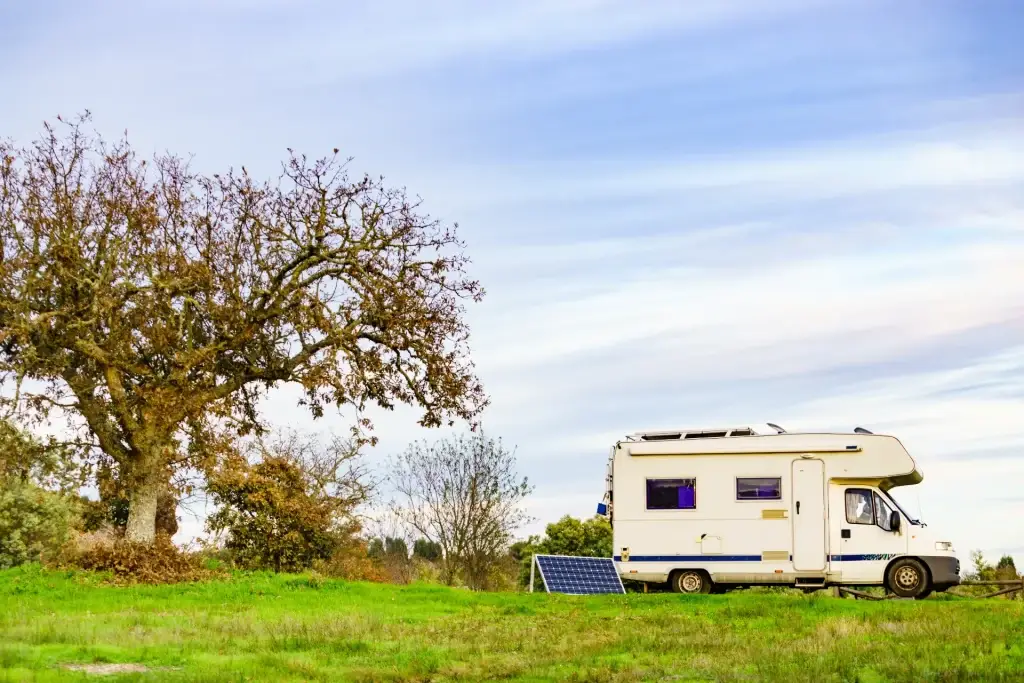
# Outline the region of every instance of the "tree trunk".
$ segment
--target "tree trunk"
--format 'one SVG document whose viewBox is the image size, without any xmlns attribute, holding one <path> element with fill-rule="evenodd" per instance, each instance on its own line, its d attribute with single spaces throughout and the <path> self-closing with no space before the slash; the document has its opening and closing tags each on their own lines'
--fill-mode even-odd
<svg viewBox="0 0 1024 683">
<path fill-rule="evenodd" d="M 152 544 L 155 539 L 157 509 L 159 496 L 164 483 L 161 479 L 158 471 L 147 471 L 134 478 L 129 495 L 129 507 L 127 523 L 125 533 L 125 539 L 132 542 Z"/>
</svg>

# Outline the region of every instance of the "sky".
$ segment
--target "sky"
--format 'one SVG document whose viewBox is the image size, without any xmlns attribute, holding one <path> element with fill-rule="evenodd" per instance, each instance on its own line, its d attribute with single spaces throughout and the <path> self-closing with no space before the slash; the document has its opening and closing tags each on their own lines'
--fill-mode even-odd
<svg viewBox="0 0 1024 683">
<path fill-rule="evenodd" d="M 520 471 L 535 485 L 526 534 L 563 515 L 590 516 L 602 495 L 605 462 L 616 439 L 640 430 L 779 423 L 790 431 L 866 428 L 899 436 L 924 472 L 924 483 L 896 497 L 954 542 L 963 562 L 974 548 L 1024 564 L 1024 47 L 1024 13 L 1016 0 L 573 0 L 305 1 L 264 0 L 0 1 L 0 135 L 28 142 L 45 121 L 90 109 L 97 127 L 111 138 L 125 131 L 139 151 L 192 155 L 194 167 L 211 172 L 244 165 L 256 175 L 276 174 L 288 147 L 319 157 L 338 146 L 355 173 L 370 172 L 423 198 L 426 212 L 459 228 L 487 296 L 468 310 L 473 356 L 492 403 L 483 416 L 484 429 L 515 448 Z M 372 415 L 382 441 L 366 457 L 377 465 L 415 439 L 443 436 L 416 428 L 416 410 Z M 267 400 L 265 412 L 276 425 L 343 434 L 348 418 L 331 414 L 315 422 L 295 405 L 296 394 L 285 387 Z M 186 513 L 179 540 L 201 532 L 202 518 Z"/>
</svg>

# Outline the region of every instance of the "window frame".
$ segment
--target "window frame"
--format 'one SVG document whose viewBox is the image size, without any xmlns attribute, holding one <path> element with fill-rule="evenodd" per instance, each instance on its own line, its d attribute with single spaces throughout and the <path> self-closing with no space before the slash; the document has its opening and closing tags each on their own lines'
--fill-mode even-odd
<svg viewBox="0 0 1024 683">
<path fill-rule="evenodd" d="M 744 503 L 773 502 L 781 501 L 784 499 L 783 490 L 783 476 L 759 475 L 747 475 L 745 476 L 734 476 L 734 501 Z M 739 484 L 740 480 L 748 480 L 750 479 L 771 479 L 779 481 L 778 488 L 779 493 L 778 497 L 766 498 L 739 498 Z"/>
<path fill-rule="evenodd" d="M 875 515 L 874 496 L 876 493 L 873 489 L 860 487 L 849 487 L 844 490 L 844 515 L 847 523 L 857 525 L 866 525 L 877 526 Z M 871 509 L 870 522 L 865 522 L 857 520 L 851 519 L 850 512 L 847 502 L 847 498 L 851 492 L 866 493 Z"/>
<path fill-rule="evenodd" d="M 644 494 L 646 511 L 664 512 L 693 511 L 697 509 L 697 478 L 694 476 L 669 476 L 667 477 L 646 477 Z M 652 508 L 649 504 L 649 490 L 650 482 L 692 482 L 693 498 L 693 507 L 676 507 L 670 508 L 656 507 Z"/>
<path fill-rule="evenodd" d="M 893 512 L 899 514 L 889 501 L 878 491 L 873 491 L 873 503 L 874 507 L 873 514 L 875 520 L 875 524 L 884 531 L 893 532 L 890 523 L 890 517 Z M 884 521 L 884 526 L 878 518 L 880 508 L 876 501 L 880 501 L 883 506 L 889 510 L 889 515 Z"/>
</svg>

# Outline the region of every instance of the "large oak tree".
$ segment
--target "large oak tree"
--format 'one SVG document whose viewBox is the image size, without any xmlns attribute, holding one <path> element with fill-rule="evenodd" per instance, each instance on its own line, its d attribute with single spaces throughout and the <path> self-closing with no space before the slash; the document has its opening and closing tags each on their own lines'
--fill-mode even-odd
<svg viewBox="0 0 1024 683">
<path fill-rule="evenodd" d="M 243 433 L 260 428 L 259 400 L 272 386 L 289 381 L 302 386 L 302 402 L 318 417 L 328 405 L 355 406 L 362 434 L 373 429 L 361 411 L 371 403 L 390 409 L 399 402 L 422 407 L 421 425 L 434 426 L 475 417 L 488 402 L 470 360 L 464 302 L 480 300 L 483 288 L 466 274 L 467 256 L 454 228 L 420 214 L 418 203 L 373 177 L 350 179 L 337 152 L 315 161 L 290 151 L 278 178 L 260 183 L 243 168 L 212 175 L 197 174 L 181 158 L 168 154 L 142 159 L 124 137 L 111 144 L 90 129 L 88 113 L 69 122 L 60 119 L 28 146 L 0 141 L 0 367 L 7 389 L 4 399 L 38 414 L 57 409 L 78 417 L 98 448 L 115 463 L 130 500 L 126 537 L 145 542 L 153 539 L 157 501 L 176 471 L 202 457 L 228 426 Z"/>
</svg>

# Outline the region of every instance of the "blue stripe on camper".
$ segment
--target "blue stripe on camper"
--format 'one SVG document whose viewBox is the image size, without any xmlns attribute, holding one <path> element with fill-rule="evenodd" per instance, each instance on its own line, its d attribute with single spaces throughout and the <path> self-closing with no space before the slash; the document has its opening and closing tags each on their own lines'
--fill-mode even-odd
<svg viewBox="0 0 1024 683">
<path fill-rule="evenodd" d="M 684 561 L 690 562 L 705 561 L 730 562 L 758 562 L 762 561 L 761 555 L 630 555 L 629 562 L 661 562 Z M 618 562 L 622 560 L 621 555 L 615 555 L 614 560 Z"/>
<path fill-rule="evenodd" d="M 762 555 L 631 555 L 628 562 L 672 562 L 676 561 L 695 562 L 762 562 Z M 903 555 L 902 553 L 889 553 L 887 554 L 852 554 L 830 555 L 829 560 L 833 562 L 876 561 L 890 560 Z M 615 555 L 614 559 L 617 563 L 622 561 L 621 555 Z M 792 561 L 792 554 L 787 561 Z"/>
</svg>

